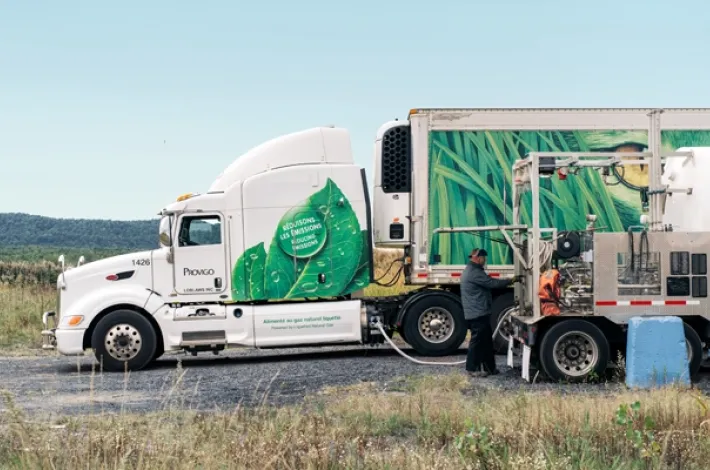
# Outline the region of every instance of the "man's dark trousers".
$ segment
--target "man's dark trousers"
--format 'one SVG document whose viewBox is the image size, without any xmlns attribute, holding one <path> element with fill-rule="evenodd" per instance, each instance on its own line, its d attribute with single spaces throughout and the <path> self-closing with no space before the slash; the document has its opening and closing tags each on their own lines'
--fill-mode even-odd
<svg viewBox="0 0 710 470">
<path fill-rule="evenodd" d="M 481 370 L 481 364 L 486 372 L 493 373 L 496 369 L 492 338 L 493 333 L 490 322 L 490 315 L 484 315 L 467 321 L 468 327 L 471 333 L 471 337 L 467 355 L 466 370 L 470 372 L 476 372 Z"/>
</svg>

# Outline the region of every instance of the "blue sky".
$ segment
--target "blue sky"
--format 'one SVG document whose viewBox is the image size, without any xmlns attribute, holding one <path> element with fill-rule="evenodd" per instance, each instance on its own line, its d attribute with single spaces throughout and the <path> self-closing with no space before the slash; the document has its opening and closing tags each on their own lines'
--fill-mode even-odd
<svg viewBox="0 0 710 470">
<path fill-rule="evenodd" d="M 315 126 L 332 124 L 350 129 L 356 161 L 372 174 L 372 142 L 378 126 L 394 117 L 405 119 L 411 107 L 540 107 L 607 106 L 710 107 L 710 61 L 705 49 L 710 43 L 708 2 L 571 1 L 368 1 L 239 2 L 235 1 L 173 2 L 155 0 L 140 2 L 16 1 L 0 0 L 0 212 L 22 212 L 61 217 L 132 219 L 150 218 L 180 193 L 206 190 L 223 168 L 248 149 L 277 135 Z"/>
</svg>

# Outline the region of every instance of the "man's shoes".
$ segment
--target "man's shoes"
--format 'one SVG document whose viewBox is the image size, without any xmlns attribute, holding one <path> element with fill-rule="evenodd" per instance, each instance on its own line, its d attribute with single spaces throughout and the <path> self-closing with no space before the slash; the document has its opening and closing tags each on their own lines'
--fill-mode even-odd
<svg viewBox="0 0 710 470">
<path fill-rule="evenodd" d="M 483 378 L 488 376 L 489 374 L 488 372 L 484 371 L 468 371 L 469 376 L 475 378 Z"/>
<path fill-rule="evenodd" d="M 496 367 L 492 372 L 484 371 L 486 370 L 471 371 L 467 371 L 467 372 L 471 377 L 478 378 L 482 378 L 487 377 L 490 375 L 496 375 L 500 374 L 500 370 Z"/>
</svg>

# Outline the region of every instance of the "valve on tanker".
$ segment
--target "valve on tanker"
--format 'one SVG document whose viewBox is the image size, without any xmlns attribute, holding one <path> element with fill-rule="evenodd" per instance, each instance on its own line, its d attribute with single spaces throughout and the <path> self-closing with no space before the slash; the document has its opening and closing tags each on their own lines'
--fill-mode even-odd
<svg viewBox="0 0 710 470">
<path fill-rule="evenodd" d="M 648 211 L 649 207 L 649 200 L 648 189 L 647 187 L 643 187 L 639 192 L 643 212 Z"/>
</svg>

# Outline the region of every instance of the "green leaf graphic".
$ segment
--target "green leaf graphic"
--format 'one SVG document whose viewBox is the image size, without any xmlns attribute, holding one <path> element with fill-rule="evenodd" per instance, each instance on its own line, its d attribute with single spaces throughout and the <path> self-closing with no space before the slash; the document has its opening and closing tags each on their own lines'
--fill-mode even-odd
<svg viewBox="0 0 710 470">
<path fill-rule="evenodd" d="M 232 272 L 232 299 L 238 301 L 257 300 L 261 300 L 265 298 L 264 270 L 265 266 L 266 254 L 263 243 L 260 243 L 246 250 L 238 260 Z"/>
<path fill-rule="evenodd" d="M 369 245 L 369 232 L 366 230 L 362 230 L 363 245 L 361 249 L 361 254 L 357 269 L 353 278 L 342 293 L 344 295 L 366 288 L 370 283 L 370 262 L 367 248 Z"/>
<path fill-rule="evenodd" d="M 283 299 L 287 294 L 295 282 L 297 271 L 297 264 L 295 259 L 283 252 L 279 245 L 278 238 L 275 236 L 269 248 L 269 251 L 266 260 L 265 280 L 266 292 L 266 297 L 270 299 Z"/>
<path fill-rule="evenodd" d="M 285 299 L 292 299 L 308 297 L 327 297 L 340 295 L 354 276 L 361 254 L 363 241 L 357 216 L 349 202 L 337 185 L 329 178 L 324 188 L 311 196 L 305 204 L 320 211 L 324 217 L 327 235 L 326 241 L 322 249 L 307 261 L 294 284 L 286 295 Z M 319 282 L 319 274 L 325 274 L 325 282 Z"/>
<path fill-rule="evenodd" d="M 266 254 L 262 243 L 248 250 L 238 261 L 233 274 L 233 299 L 244 301 L 247 297 L 247 279 L 252 280 L 250 293 L 253 299 L 296 299 L 314 297 L 330 297 L 342 295 L 366 286 L 369 282 L 369 260 L 367 256 L 368 231 L 361 231 L 357 216 L 350 203 L 335 183 L 329 178 L 324 188 L 315 193 L 302 203 L 291 209 L 282 217 Z"/>
<path fill-rule="evenodd" d="M 322 250 L 327 238 L 327 232 L 325 226 L 323 213 L 316 208 L 310 207 L 295 207 L 289 211 L 283 216 L 276 234 L 280 248 L 290 257 L 303 258 L 309 258 Z"/>
</svg>

